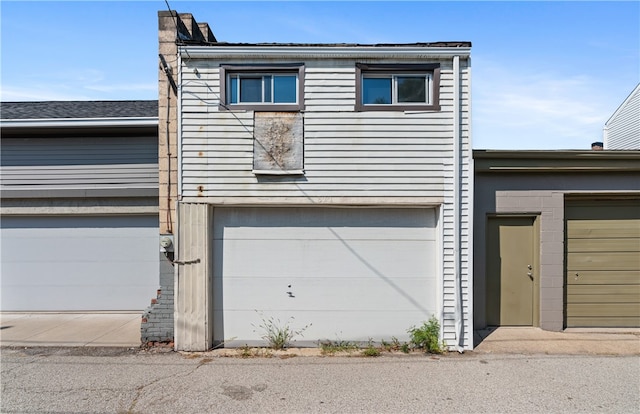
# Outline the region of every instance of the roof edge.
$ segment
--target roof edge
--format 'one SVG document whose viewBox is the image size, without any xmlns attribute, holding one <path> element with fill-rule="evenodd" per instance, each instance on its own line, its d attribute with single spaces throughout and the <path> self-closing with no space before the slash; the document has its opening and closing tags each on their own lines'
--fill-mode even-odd
<svg viewBox="0 0 640 414">
<path fill-rule="evenodd" d="M 119 117 L 117 118 L 59 118 L 23 119 L 4 119 L 0 120 L 0 128 L 61 128 L 104 127 L 152 127 L 158 125 L 158 117 Z"/>
</svg>

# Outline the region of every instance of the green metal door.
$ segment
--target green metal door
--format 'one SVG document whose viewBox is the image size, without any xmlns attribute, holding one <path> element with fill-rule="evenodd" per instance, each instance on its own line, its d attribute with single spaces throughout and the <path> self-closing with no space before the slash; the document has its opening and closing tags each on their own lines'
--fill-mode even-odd
<svg viewBox="0 0 640 414">
<path fill-rule="evenodd" d="M 534 217 L 490 217 L 488 222 L 487 233 L 487 324 L 491 326 L 532 326 L 534 321 L 534 312 L 535 308 L 534 297 Z"/>
</svg>

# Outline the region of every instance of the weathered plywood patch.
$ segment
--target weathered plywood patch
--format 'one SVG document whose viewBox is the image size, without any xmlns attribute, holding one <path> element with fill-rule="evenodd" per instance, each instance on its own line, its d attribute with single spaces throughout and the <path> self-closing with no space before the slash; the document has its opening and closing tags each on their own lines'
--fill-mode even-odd
<svg viewBox="0 0 640 414">
<path fill-rule="evenodd" d="M 303 173 L 303 125 L 302 114 L 290 112 L 255 112 L 254 135 L 254 155 L 253 168 L 256 173 L 272 174 L 284 174 L 288 173 L 297 174 Z"/>
</svg>

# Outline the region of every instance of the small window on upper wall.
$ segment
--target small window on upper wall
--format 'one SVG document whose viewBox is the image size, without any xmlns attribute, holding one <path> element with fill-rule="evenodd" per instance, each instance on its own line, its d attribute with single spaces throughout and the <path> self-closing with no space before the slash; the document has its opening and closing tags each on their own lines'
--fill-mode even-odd
<svg viewBox="0 0 640 414">
<path fill-rule="evenodd" d="M 221 65 L 220 69 L 221 89 L 221 106 L 227 109 L 239 109 L 269 111 L 298 111 L 304 109 L 303 96 L 304 74 L 304 66 L 300 64 L 293 65 L 273 66 L 249 66 Z"/>
<path fill-rule="evenodd" d="M 356 111 L 368 111 L 372 110 L 383 111 L 428 110 L 439 110 L 439 64 L 356 64 Z"/>
</svg>

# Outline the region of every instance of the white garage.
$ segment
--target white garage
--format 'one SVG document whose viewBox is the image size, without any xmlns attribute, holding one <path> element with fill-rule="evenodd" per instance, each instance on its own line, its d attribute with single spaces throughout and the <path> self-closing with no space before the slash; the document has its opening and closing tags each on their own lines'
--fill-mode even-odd
<svg viewBox="0 0 640 414">
<path fill-rule="evenodd" d="M 213 215 L 213 342 L 225 341 L 226 346 L 256 343 L 264 333 L 260 326 L 265 321 L 271 319 L 282 325 L 289 323 L 294 330 L 308 326 L 300 340 L 315 341 L 322 339 L 367 341 L 395 337 L 402 340 L 407 338 L 407 329 L 426 320 L 439 309 L 439 261 L 436 210 L 431 208 L 331 208 L 295 207 L 283 208 L 265 207 L 215 208 Z"/>
<path fill-rule="evenodd" d="M 114 215 L 107 216 L 2 216 L 0 235 L 2 284 L 1 299 L 2 311 L 82 311 L 141 310 L 145 308 L 157 287 L 158 264 L 157 255 L 158 215 Z"/>
</svg>

